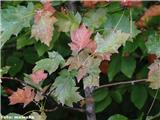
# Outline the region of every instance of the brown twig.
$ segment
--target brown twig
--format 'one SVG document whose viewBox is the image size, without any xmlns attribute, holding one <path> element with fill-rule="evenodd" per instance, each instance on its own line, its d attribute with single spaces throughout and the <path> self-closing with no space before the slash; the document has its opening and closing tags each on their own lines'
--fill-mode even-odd
<svg viewBox="0 0 160 120">
<path fill-rule="evenodd" d="M 15 77 L 1 77 L 0 79 L 5 80 L 13 80 L 19 82 L 23 85 L 27 85 L 39 91 L 41 91 L 41 90 L 37 88 L 30 84 L 26 83 L 26 82 Z"/>
<path fill-rule="evenodd" d="M 133 84 L 143 82 L 144 82 L 148 79 L 141 79 L 139 80 L 126 81 L 118 82 L 108 84 L 102 85 L 95 89 L 96 90 L 102 88 L 110 87 L 120 85 L 129 84 Z"/>
<path fill-rule="evenodd" d="M 76 111 L 81 112 L 86 112 L 84 109 L 71 107 L 65 106 L 61 106 L 64 108 Z"/>
<path fill-rule="evenodd" d="M 94 87 L 86 87 L 85 90 L 85 95 L 86 99 L 88 99 L 86 102 L 86 110 L 87 114 L 86 112 L 87 118 L 87 120 L 96 120 L 95 106 L 95 104 L 93 98 L 92 93 L 94 89 Z"/>
<path fill-rule="evenodd" d="M 26 83 L 22 80 L 19 79 L 15 77 L 1 77 L 1 79 L 6 80 L 4 79 L 8 80 L 12 80 L 17 81 L 23 84 L 28 84 Z"/>
<path fill-rule="evenodd" d="M 57 105 L 55 108 L 51 109 L 44 109 L 44 112 L 52 112 L 57 110 L 58 109 Z"/>
</svg>

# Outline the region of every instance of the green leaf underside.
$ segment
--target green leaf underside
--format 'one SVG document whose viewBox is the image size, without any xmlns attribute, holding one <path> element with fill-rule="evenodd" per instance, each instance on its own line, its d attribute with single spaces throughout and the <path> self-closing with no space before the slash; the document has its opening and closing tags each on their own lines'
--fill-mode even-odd
<svg viewBox="0 0 160 120">
<path fill-rule="evenodd" d="M 156 35 L 150 35 L 148 41 L 147 40 L 146 44 L 148 50 L 148 53 L 155 54 L 159 57 L 160 57 L 160 35 L 158 35 L 154 34 Z"/>
<path fill-rule="evenodd" d="M 96 52 L 101 53 L 112 53 L 110 54 L 114 53 L 118 53 L 118 50 L 121 45 L 125 45 L 125 43 L 129 38 L 130 34 L 122 32 L 119 30 L 117 31 L 111 31 L 107 36 L 103 38 L 102 35 L 101 36 L 98 32 L 97 35 L 96 33 L 95 40 L 97 44 L 97 47 Z"/>
<path fill-rule="evenodd" d="M 53 85 L 53 87 L 55 90 L 52 95 L 55 97 L 56 97 L 57 101 L 61 103 L 62 103 L 63 106 L 64 104 L 70 106 L 72 106 L 73 103 L 75 102 L 75 103 L 81 100 L 82 98 L 78 92 L 77 91 L 78 87 L 75 87 L 76 85 L 72 71 L 70 72 L 69 73 L 66 69 L 60 72 L 60 76 L 57 77 Z"/>
<path fill-rule="evenodd" d="M 36 65 L 33 69 L 34 72 L 40 70 L 45 70 L 49 72 L 50 75 L 51 73 L 55 72 L 58 68 L 60 64 L 61 68 L 63 66 L 65 61 L 64 60 L 62 56 L 58 53 L 54 51 L 52 52 L 47 53 L 49 54 L 49 58 L 46 58 L 36 62 Z"/>
</svg>

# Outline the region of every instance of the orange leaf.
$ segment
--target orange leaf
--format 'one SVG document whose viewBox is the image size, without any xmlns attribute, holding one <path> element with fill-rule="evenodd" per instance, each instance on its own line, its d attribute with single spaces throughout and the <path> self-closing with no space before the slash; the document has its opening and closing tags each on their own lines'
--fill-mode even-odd
<svg viewBox="0 0 160 120">
<path fill-rule="evenodd" d="M 24 107 L 28 104 L 33 101 L 35 94 L 34 92 L 31 88 L 27 87 L 22 88 L 24 89 L 20 89 L 18 88 L 16 92 L 15 92 L 9 97 L 10 103 L 10 105 L 13 105 L 19 103 L 23 103 L 24 105 Z"/>
<path fill-rule="evenodd" d="M 141 28 L 145 27 L 146 25 L 146 24 L 151 17 L 158 16 L 160 15 L 160 5 L 154 5 L 152 6 L 147 10 L 146 11 L 142 17 L 141 17 L 139 21 L 136 22 L 136 25 Z"/>
</svg>

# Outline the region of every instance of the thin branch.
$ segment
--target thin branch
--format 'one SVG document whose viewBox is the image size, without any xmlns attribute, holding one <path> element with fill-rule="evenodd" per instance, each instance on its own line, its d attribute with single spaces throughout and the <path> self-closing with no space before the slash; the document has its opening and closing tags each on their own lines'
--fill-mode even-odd
<svg viewBox="0 0 160 120">
<path fill-rule="evenodd" d="M 104 85 L 102 85 L 95 89 L 96 90 L 102 88 L 110 87 L 120 85 L 129 84 L 133 84 L 141 82 L 145 82 L 147 79 L 141 79 L 139 80 L 135 80 L 129 81 L 125 81 L 113 83 Z"/>
<path fill-rule="evenodd" d="M 30 84 L 26 83 L 26 82 L 15 77 L 1 77 L 0 79 L 5 80 L 13 80 L 19 82 L 23 85 L 27 85 L 39 91 L 41 91 L 41 90 L 37 88 Z"/>
<path fill-rule="evenodd" d="M 154 116 L 151 116 L 153 117 L 146 119 L 149 120 L 155 120 L 155 119 L 160 117 L 160 112 Z"/>
<path fill-rule="evenodd" d="M 159 90 L 159 88 L 156 92 L 156 93 L 153 100 L 151 105 L 147 113 L 147 117 L 148 116 L 153 107 L 154 104 L 158 94 Z"/>
<path fill-rule="evenodd" d="M 61 106 L 64 108 L 76 111 L 81 112 L 86 112 L 86 110 L 79 108 L 75 108 L 67 106 Z"/>
<path fill-rule="evenodd" d="M 44 109 L 44 112 L 52 112 L 57 110 L 58 109 L 57 105 L 55 108 L 51 109 Z"/>
<path fill-rule="evenodd" d="M 4 79 L 9 80 L 13 80 L 21 83 L 22 84 L 28 84 L 26 83 L 22 80 L 19 79 L 15 77 L 1 77 L 2 80 L 6 80 Z"/>
</svg>

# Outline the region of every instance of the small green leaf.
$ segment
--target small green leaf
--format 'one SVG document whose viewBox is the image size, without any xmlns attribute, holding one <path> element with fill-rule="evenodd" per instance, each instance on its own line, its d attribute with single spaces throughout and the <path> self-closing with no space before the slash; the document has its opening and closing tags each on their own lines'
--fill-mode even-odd
<svg viewBox="0 0 160 120">
<path fill-rule="evenodd" d="M 125 53 L 129 54 L 135 51 L 137 48 L 138 47 L 137 44 L 136 44 L 133 42 L 126 42 L 125 46 L 123 48 L 123 55 L 125 55 Z"/>
<path fill-rule="evenodd" d="M 131 95 L 131 100 L 135 106 L 139 109 L 141 109 L 144 105 L 147 99 L 148 95 L 146 90 L 144 86 L 142 86 L 138 85 L 140 86 L 135 86 L 132 88 Z"/>
<path fill-rule="evenodd" d="M 123 98 L 122 97 L 121 93 L 120 92 L 116 90 L 117 91 L 113 91 L 112 90 L 111 95 L 114 101 L 118 102 L 116 103 L 121 103 Z"/>
<path fill-rule="evenodd" d="M 26 46 L 31 45 L 36 41 L 32 38 L 30 38 L 30 35 L 28 31 L 26 32 L 28 33 L 25 33 L 17 37 L 17 44 L 16 45 L 17 49 L 20 49 Z"/>
<path fill-rule="evenodd" d="M 77 29 L 81 21 L 81 17 L 79 13 L 78 12 L 75 16 L 72 12 L 69 12 L 66 14 L 59 12 L 57 12 L 56 17 L 58 20 L 56 23 L 56 26 L 58 26 L 59 31 L 65 32 L 69 32 L 70 30 L 74 30 L 76 27 Z"/>
<path fill-rule="evenodd" d="M 28 63 L 32 64 L 36 64 L 34 63 L 39 59 L 38 55 L 34 49 L 32 48 L 34 47 L 28 47 L 25 49 L 23 49 L 24 60 Z"/>
<path fill-rule="evenodd" d="M 112 81 L 115 75 L 119 72 L 120 72 L 121 64 L 121 56 L 119 55 L 115 55 L 111 58 L 111 62 L 109 64 L 108 73 L 109 81 Z"/>
<path fill-rule="evenodd" d="M 3 86 L 0 85 L 0 91 L 2 96 L 8 96 Z"/>
<path fill-rule="evenodd" d="M 97 9 L 96 10 L 94 9 L 89 10 L 85 15 L 83 20 L 85 25 L 93 29 L 96 28 L 94 29 L 98 28 L 103 24 L 105 24 L 103 23 L 107 20 L 106 13 L 107 13 L 105 9 L 101 8 Z"/>
<path fill-rule="evenodd" d="M 39 42 L 36 42 L 35 47 L 39 56 L 42 56 L 47 50 L 48 52 L 48 46 Z"/>
<path fill-rule="evenodd" d="M 134 57 L 130 56 L 128 57 L 122 57 L 121 60 L 121 69 L 122 73 L 124 73 L 127 77 L 131 78 L 133 74 L 136 67 L 136 61 Z"/>
<path fill-rule="evenodd" d="M 0 68 L 0 77 L 4 75 L 5 74 L 7 74 L 10 68 L 10 66 L 7 66 Z"/>
<path fill-rule="evenodd" d="M 160 57 L 160 35 L 154 34 L 156 35 L 150 35 L 147 42 L 146 41 L 147 50 L 148 48 L 148 53 L 155 54 L 159 57 Z"/>
<path fill-rule="evenodd" d="M 95 109 L 96 113 L 101 112 L 105 109 L 111 104 L 112 100 L 113 99 L 109 96 L 106 96 L 108 97 L 104 97 L 106 98 L 102 100 L 104 101 L 96 102 L 95 105 Z"/>
<path fill-rule="evenodd" d="M 100 102 L 101 101 L 108 96 L 108 90 L 104 88 L 97 90 L 93 93 L 93 97 L 95 102 Z"/>
<path fill-rule="evenodd" d="M 117 114 L 113 115 L 111 117 L 110 116 L 108 120 L 128 120 L 128 118 L 120 114 Z"/>
<path fill-rule="evenodd" d="M 9 73 L 11 76 L 15 76 L 19 71 L 20 73 L 21 68 L 22 70 L 23 65 L 23 61 L 19 59 L 20 58 L 13 56 L 11 56 L 7 58 L 7 65 L 12 67 L 9 69 Z"/>
<path fill-rule="evenodd" d="M 41 60 L 36 62 L 36 65 L 33 69 L 34 72 L 40 70 L 45 70 L 49 72 L 49 74 L 53 73 L 54 72 L 58 69 L 59 65 L 60 65 L 62 68 L 65 62 L 62 56 L 58 53 L 54 51 L 52 52 L 47 53 L 49 54 L 49 58 L 41 59 Z"/>
</svg>

